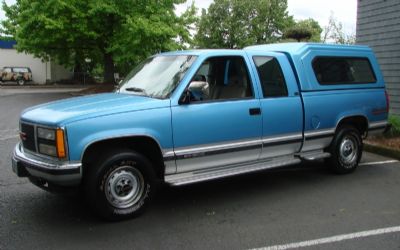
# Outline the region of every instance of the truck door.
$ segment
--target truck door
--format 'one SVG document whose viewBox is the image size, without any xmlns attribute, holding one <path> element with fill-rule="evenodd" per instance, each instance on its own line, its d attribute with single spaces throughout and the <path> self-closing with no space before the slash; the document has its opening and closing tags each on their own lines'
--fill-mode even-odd
<svg viewBox="0 0 400 250">
<path fill-rule="evenodd" d="M 293 71 L 291 66 L 285 55 L 280 53 L 248 52 L 249 59 L 253 66 L 253 73 L 256 79 L 256 83 L 260 89 L 260 98 L 262 117 L 262 138 L 263 146 L 260 159 L 288 155 L 298 152 L 301 147 L 303 139 L 303 109 L 299 91 Z"/>
<path fill-rule="evenodd" d="M 238 164 L 258 160 L 262 148 L 261 138 L 261 117 L 260 102 L 254 90 L 247 57 L 243 53 L 239 55 L 216 56 L 204 59 L 188 86 L 190 93 L 190 100 L 186 103 L 182 103 L 172 107 L 172 117 L 174 148 L 178 173 L 187 172 L 208 168 L 229 167 L 233 164 Z"/>
</svg>

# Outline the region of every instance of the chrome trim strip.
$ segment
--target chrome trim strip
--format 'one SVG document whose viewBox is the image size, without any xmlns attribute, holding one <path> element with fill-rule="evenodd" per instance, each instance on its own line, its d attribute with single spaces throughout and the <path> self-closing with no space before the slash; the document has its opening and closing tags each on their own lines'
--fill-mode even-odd
<svg viewBox="0 0 400 250">
<path fill-rule="evenodd" d="M 163 154 L 163 158 L 168 158 L 175 157 L 175 154 L 173 150 L 166 150 Z"/>
<path fill-rule="evenodd" d="M 290 134 L 282 136 L 276 137 L 265 137 L 262 139 L 262 143 L 265 144 L 276 142 L 279 142 L 291 141 L 299 139 L 303 139 L 303 135 L 300 133 L 296 133 L 294 134 Z M 289 143 L 291 142 L 287 142 Z"/>
<path fill-rule="evenodd" d="M 177 155 L 177 160 L 182 159 L 194 158 L 199 157 L 216 155 L 220 155 L 230 153 L 240 152 L 247 151 L 245 152 L 256 149 L 259 151 L 262 149 L 262 145 L 260 144 L 256 145 L 254 145 L 237 147 L 222 149 L 208 151 L 196 153 L 187 154 Z M 259 152 L 256 154 L 259 155 Z"/>
<path fill-rule="evenodd" d="M 179 148 L 175 150 L 175 156 L 179 159 L 198 157 L 205 156 L 210 154 L 227 153 L 237 151 L 242 151 L 249 150 L 260 147 L 276 146 L 277 145 L 267 145 L 270 144 L 287 144 L 298 143 L 302 142 L 303 138 L 302 133 L 295 133 L 291 134 L 287 134 L 282 136 L 275 136 L 265 137 L 261 139 L 255 139 L 235 141 L 228 143 L 219 143 L 202 145 L 194 147 L 185 147 Z M 164 154 L 165 160 L 170 160 L 172 155 L 170 154 Z"/>
<path fill-rule="evenodd" d="M 82 167 L 82 163 L 80 162 L 68 162 L 52 161 L 46 158 L 38 157 L 34 155 L 27 154 L 24 152 L 22 147 L 20 143 L 18 143 L 15 148 L 14 151 L 13 157 L 15 160 L 20 161 L 29 165 L 33 165 L 39 169 L 50 170 L 63 170 L 78 169 Z"/>
<path fill-rule="evenodd" d="M 245 140 L 228 143 L 226 143 L 208 144 L 194 147 L 185 147 L 175 150 L 175 154 L 179 157 L 179 156 L 197 154 L 202 154 L 204 153 L 218 151 L 231 149 L 242 148 L 250 147 L 254 146 L 258 146 L 261 148 L 262 143 L 262 139 L 253 139 L 251 140 Z"/>
<path fill-rule="evenodd" d="M 307 140 L 307 137 L 317 137 L 326 135 L 327 137 L 333 135 L 335 132 L 336 128 L 332 128 L 328 129 L 325 129 L 317 130 L 303 133 Z"/>
<path fill-rule="evenodd" d="M 388 124 L 388 122 L 386 121 L 380 121 L 378 122 L 371 122 L 369 125 L 369 129 L 372 129 L 381 127 L 383 128 L 387 126 Z"/>
<path fill-rule="evenodd" d="M 370 123 L 368 128 L 368 132 L 367 136 L 378 135 L 385 132 L 385 130 L 389 128 L 389 123 L 386 121 L 380 121 L 378 122 L 374 122 Z"/>
</svg>

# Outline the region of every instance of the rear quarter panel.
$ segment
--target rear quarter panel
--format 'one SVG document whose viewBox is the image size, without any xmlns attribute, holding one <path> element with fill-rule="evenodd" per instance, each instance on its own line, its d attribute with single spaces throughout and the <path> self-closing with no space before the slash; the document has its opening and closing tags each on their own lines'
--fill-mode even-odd
<svg viewBox="0 0 400 250">
<path fill-rule="evenodd" d="M 301 64 L 302 72 L 299 72 L 305 111 L 305 142 L 303 146 L 303 151 L 327 147 L 333 139 L 335 130 L 342 119 L 354 116 L 362 116 L 367 119 L 369 126 L 372 124 L 386 121 L 388 117 L 386 110 L 385 83 L 376 59 L 371 49 L 366 47 L 362 48 L 356 47 L 353 50 L 350 46 L 342 48 L 336 48 L 331 46 L 327 48 L 313 49 L 306 51 L 297 57 L 297 63 Z M 355 57 L 368 58 L 376 78 L 376 83 L 344 84 L 322 85 L 318 82 L 312 67 L 312 63 L 315 58 L 321 56 L 326 56 Z M 323 131 L 320 137 L 315 139 L 309 140 L 312 135 L 316 135 L 319 131 Z"/>
<path fill-rule="evenodd" d="M 303 146 L 303 151 L 328 147 L 333 138 L 335 130 L 342 119 L 354 116 L 364 116 L 368 121 L 369 125 L 378 122 L 387 121 L 387 112 L 375 112 L 386 108 L 385 90 L 382 87 L 377 89 L 334 90 L 328 91 L 304 92 L 303 96 L 305 111 L 305 142 Z M 320 138 L 309 139 L 315 135 L 319 132 L 322 132 Z"/>
</svg>

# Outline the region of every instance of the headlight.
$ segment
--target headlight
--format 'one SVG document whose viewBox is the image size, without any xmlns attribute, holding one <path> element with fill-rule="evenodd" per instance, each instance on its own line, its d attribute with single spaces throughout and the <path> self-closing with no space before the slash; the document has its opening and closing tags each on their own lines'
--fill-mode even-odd
<svg viewBox="0 0 400 250">
<path fill-rule="evenodd" d="M 38 138 L 47 140 L 51 140 L 54 141 L 55 139 L 55 130 L 49 129 L 38 127 L 37 132 L 37 134 Z"/>
<path fill-rule="evenodd" d="M 56 129 L 51 129 L 38 127 L 37 130 L 38 143 L 39 153 L 51 156 L 60 158 L 61 159 L 66 157 L 66 147 L 65 143 L 64 130 L 60 128 Z"/>
<path fill-rule="evenodd" d="M 39 146 L 39 151 L 42 155 L 43 154 L 51 156 L 57 157 L 57 151 L 56 146 L 50 145 L 48 145 L 40 143 Z"/>
</svg>

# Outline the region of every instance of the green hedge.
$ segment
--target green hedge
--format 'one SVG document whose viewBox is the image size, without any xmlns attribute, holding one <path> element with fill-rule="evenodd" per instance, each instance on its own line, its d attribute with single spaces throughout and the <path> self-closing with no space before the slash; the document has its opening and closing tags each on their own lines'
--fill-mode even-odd
<svg viewBox="0 0 400 250">
<path fill-rule="evenodd" d="M 393 136 L 400 136 L 400 116 L 393 115 L 389 115 L 389 119 L 388 120 L 389 122 L 392 126 L 390 130 L 386 133 L 386 136 L 392 137 Z"/>
</svg>

